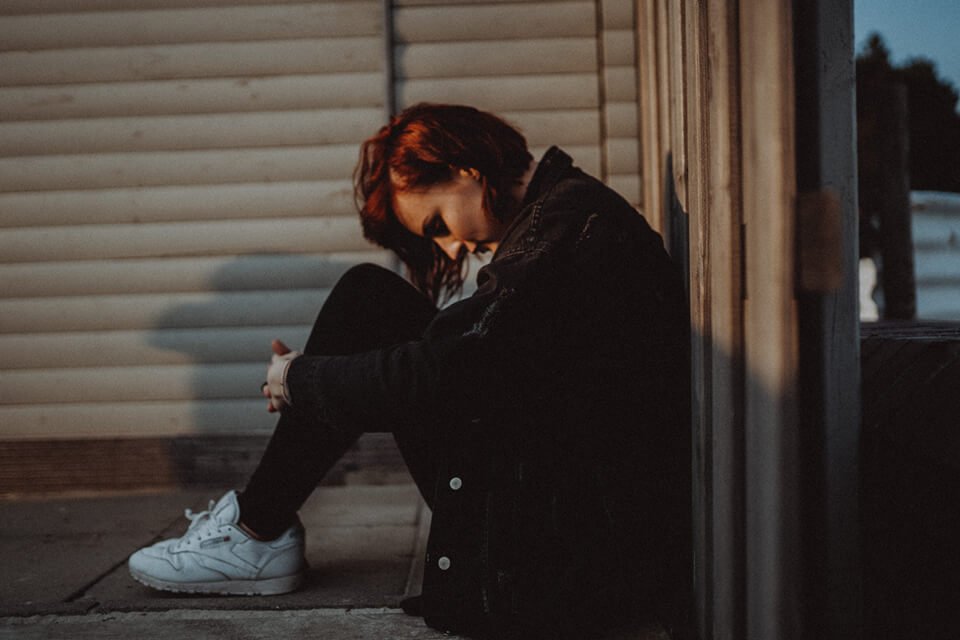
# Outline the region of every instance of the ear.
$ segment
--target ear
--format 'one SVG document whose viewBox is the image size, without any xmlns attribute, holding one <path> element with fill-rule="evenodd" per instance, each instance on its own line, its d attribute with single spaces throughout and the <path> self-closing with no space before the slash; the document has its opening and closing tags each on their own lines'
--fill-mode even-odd
<svg viewBox="0 0 960 640">
<path fill-rule="evenodd" d="M 471 178 L 480 182 L 481 176 L 480 172 L 474 168 L 460 168 L 458 170 L 460 175 Z"/>
</svg>

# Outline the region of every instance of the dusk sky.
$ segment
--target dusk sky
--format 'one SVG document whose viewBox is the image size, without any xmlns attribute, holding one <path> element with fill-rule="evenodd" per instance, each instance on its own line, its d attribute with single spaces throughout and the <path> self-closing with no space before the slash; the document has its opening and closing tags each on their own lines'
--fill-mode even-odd
<svg viewBox="0 0 960 640">
<path fill-rule="evenodd" d="M 960 90 L 960 0 L 854 0 L 856 51 L 860 51 L 868 35 L 875 31 L 881 34 L 890 50 L 893 62 L 899 64 L 912 57 L 926 57 L 935 62 L 939 77 L 950 81 L 956 89 Z"/>
</svg>

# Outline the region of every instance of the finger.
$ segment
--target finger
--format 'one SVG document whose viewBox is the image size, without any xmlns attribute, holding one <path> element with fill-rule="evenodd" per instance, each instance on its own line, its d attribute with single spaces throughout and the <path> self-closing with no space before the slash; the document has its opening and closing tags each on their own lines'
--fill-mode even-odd
<svg viewBox="0 0 960 640">
<path fill-rule="evenodd" d="M 281 341 L 277 339 L 274 339 L 271 344 L 273 352 L 277 355 L 284 355 L 290 352 L 292 350 Z"/>
<path fill-rule="evenodd" d="M 269 413 L 275 413 L 277 410 L 272 403 L 273 402 L 268 402 L 267 409 Z"/>
</svg>

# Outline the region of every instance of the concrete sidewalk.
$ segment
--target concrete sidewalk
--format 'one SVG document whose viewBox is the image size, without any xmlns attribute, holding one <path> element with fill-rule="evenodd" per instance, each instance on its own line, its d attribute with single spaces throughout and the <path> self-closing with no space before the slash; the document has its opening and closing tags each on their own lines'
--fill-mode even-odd
<svg viewBox="0 0 960 640">
<path fill-rule="evenodd" d="M 307 531 L 307 555 L 310 566 L 306 586 L 295 593 L 269 597 L 200 597 L 155 592 L 131 580 L 125 562 L 130 553 L 152 541 L 181 534 L 187 526 L 183 508 L 205 509 L 209 498 L 218 498 L 223 491 L 186 491 L 173 493 L 63 499 L 36 499 L 0 502 L 0 555 L 3 559 L 5 580 L 0 581 L 0 637 L 33 638 L 270 638 L 303 635 L 331 638 L 449 638 L 426 627 L 421 619 L 406 616 L 396 607 L 406 593 L 419 589 L 422 538 L 427 528 L 428 515 L 413 485 L 320 487 L 300 512 Z"/>
<path fill-rule="evenodd" d="M 268 597 L 202 597 L 156 592 L 137 583 L 127 573 L 126 560 L 131 552 L 158 539 L 180 535 L 186 527 L 183 509 L 205 510 L 208 500 L 224 493 L 214 490 L 70 498 L 10 500 L 0 502 L 0 548 L 4 578 L 0 583 L 0 638 L 131 638 L 167 640 L 171 637 L 249 639 L 288 637 L 321 637 L 334 640 L 361 639 L 434 639 L 455 637 L 430 630 L 420 618 L 403 615 L 397 606 L 403 597 L 419 592 L 429 515 L 413 484 L 320 487 L 300 512 L 307 531 L 307 553 L 310 569 L 305 587 L 295 593 Z M 669 640 L 665 634 L 650 626 L 605 636 L 609 639 L 626 638 Z"/>
</svg>

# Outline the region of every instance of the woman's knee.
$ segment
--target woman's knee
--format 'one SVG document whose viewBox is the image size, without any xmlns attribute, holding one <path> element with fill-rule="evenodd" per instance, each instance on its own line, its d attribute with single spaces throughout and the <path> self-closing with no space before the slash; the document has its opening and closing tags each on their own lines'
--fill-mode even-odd
<svg viewBox="0 0 960 640">
<path fill-rule="evenodd" d="M 394 272 L 383 267 L 372 263 L 362 263 L 349 268 L 337 281 L 336 288 L 346 288 L 350 290 L 362 290 L 387 286 L 396 286 L 405 285 L 410 286 L 404 279 Z"/>
</svg>

